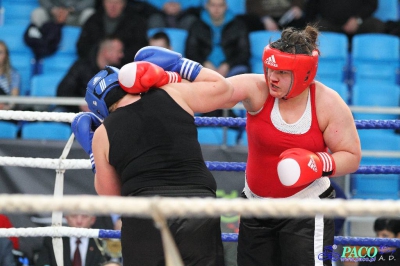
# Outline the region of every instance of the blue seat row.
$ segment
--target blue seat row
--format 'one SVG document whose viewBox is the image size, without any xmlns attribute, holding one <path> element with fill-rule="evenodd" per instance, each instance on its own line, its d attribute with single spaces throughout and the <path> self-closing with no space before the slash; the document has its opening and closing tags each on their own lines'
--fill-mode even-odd
<svg viewBox="0 0 400 266">
<path fill-rule="evenodd" d="M 0 121 L 0 139 L 16 139 L 20 136 L 21 139 L 30 140 L 68 140 L 72 132 L 70 127 L 68 124 L 56 122 L 33 122 L 15 123 L 7 121 Z"/>
</svg>

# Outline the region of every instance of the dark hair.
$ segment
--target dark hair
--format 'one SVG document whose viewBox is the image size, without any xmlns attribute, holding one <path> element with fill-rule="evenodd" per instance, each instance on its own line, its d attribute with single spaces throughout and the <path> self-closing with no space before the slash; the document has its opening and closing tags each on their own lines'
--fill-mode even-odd
<svg viewBox="0 0 400 266">
<path fill-rule="evenodd" d="M 318 29 L 315 26 L 307 25 L 305 29 L 303 30 L 296 29 L 292 27 L 287 28 L 282 31 L 280 39 L 270 44 L 270 47 L 280 50 L 280 51 L 295 54 L 302 54 L 311 55 L 313 50 L 317 49 L 317 40 L 319 33 Z"/>
<path fill-rule="evenodd" d="M 170 47 L 170 39 L 168 35 L 164 32 L 163 31 L 159 31 L 152 35 L 149 39 L 151 40 L 155 40 L 164 39 L 168 47 L 169 45 Z"/>
<path fill-rule="evenodd" d="M 377 219 L 376 219 L 374 223 L 374 230 L 375 232 L 385 230 L 389 231 L 395 234 L 396 236 L 399 232 L 400 234 L 400 218 L 391 218 L 381 217 Z"/>
</svg>

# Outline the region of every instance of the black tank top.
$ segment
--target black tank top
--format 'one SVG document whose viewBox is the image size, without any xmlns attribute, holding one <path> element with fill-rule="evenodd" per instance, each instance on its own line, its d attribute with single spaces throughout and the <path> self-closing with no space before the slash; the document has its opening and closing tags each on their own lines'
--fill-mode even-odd
<svg viewBox="0 0 400 266">
<path fill-rule="evenodd" d="M 215 179 L 205 165 L 200 145 L 197 139 L 197 129 L 194 123 L 194 118 L 176 103 L 167 92 L 161 89 L 152 89 L 146 93 L 141 95 L 141 99 L 129 105 L 119 108 L 108 116 L 104 121 L 110 145 L 109 156 L 109 161 L 120 176 L 122 185 L 121 194 L 125 196 L 130 195 L 147 188 L 162 188 L 175 187 L 180 188 L 191 187 L 204 188 L 215 193 L 216 187 Z"/>
</svg>

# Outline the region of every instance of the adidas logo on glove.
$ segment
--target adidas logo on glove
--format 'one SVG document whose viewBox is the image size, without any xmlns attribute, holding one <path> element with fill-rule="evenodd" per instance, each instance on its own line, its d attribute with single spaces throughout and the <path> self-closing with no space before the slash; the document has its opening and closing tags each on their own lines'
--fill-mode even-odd
<svg viewBox="0 0 400 266">
<path fill-rule="evenodd" d="M 310 161 L 308 163 L 308 167 L 309 167 L 315 172 L 317 172 L 317 167 L 315 162 L 313 158 L 311 157 L 310 156 Z"/>
</svg>

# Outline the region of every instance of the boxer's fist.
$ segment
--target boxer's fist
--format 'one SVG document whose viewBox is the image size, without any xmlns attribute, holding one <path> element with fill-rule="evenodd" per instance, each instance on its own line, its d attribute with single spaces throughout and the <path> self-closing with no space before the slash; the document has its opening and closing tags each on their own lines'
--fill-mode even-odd
<svg viewBox="0 0 400 266">
<path fill-rule="evenodd" d="M 285 151 L 280 155 L 280 159 L 277 168 L 279 178 L 282 184 L 286 186 L 293 187 L 301 186 L 310 183 L 323 176 L 332 176 L 335 172 L 335 163 L 333 158 L 328 152 L 320 152 L 316 153 L 300 148 L 293 148 Z"/>
<path fill-rule="evenodd" d="M 142 48 L 136 53 L 134 61 L 144 61 L 151 62 L 161 67 L 167 71 L 171 71 L 179 73 L 182 78 L 191 81 L 195 80 L 201 70 L 203 66 L 197 62 L 184 58 L 183 58 L 181 54 L 170 50 L 165 48 L 154 46 L 147 46 Z"/>
<path fill-rule="evenodd" d="M 101 121 L 97 116 L 90 112 L 84 112 L 82 113 L 78 113 L 73 120 L 71 124 L 71 129 L 74 134 L 76 139 L 80 144 L 87 154 L 89 155 L 92 166 L 92 170 L 95 174 L 95 166 L 92 149 L 92 142 L 94 131 L 101 125 Z"/>
<path fill-rule="evenodd" d="M 155 87 L 159 88 L 166 84 L 171 83 L 181 82 L 181 77 L 177 73 L 173 72 L 165 71 L 160 67 L 152 63 L 143 61 L 144 62 L 135 62 L 124 65 L 120 70 L 118 76 L 119 84 L 126 92 L 135 94 L 144 92 L 148 91 L 151 87 Z"/>
</svg>

